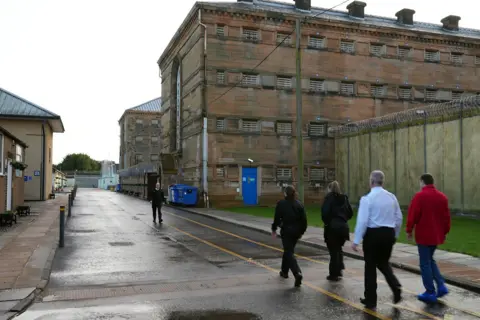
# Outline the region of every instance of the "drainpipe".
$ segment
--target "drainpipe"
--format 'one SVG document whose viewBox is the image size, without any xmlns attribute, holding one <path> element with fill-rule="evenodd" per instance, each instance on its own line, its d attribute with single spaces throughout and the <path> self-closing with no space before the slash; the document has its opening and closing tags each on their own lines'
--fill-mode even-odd
<svg viewBox="0 0 480 320">
<path fill-rule="evenodd" d="M 41 151 L 42 155 L 42 165 L 40 179 L 41 183 L 40 188 L 40 199 L 41 201 L 45 200 L 45 182 L 46 162 L 46 154 L 45 150 L 46 146 L 46 140 L 44 123 L 42 123 L 42 142 L 41 140 L 42 147 Z"/>
<path fill-rule="evenodd" d="M 202 153 L 203 175 L 202 173 L 203 187 L 203 194 L 205 206 L 209 209 L 208 186 L 208 134 L 207 130 L 208 122 L 207 97 L 206 93 L 207 85 L 207 66 L 206 62 L 207 52 L 207 26 L 201 22 L 201 9 L 199 9 L 198 14 L 199 25 L 204 28 L 204 37 L 203 60 L 203 80 L 202 93 L 203 103 L 202 112 L 203 118 L 202 137 L 203 135 Z"/>
</svg>

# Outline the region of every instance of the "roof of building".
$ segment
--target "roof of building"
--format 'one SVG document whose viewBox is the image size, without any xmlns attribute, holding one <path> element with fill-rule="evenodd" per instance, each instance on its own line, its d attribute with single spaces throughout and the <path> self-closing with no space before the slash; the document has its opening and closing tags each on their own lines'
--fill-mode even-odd
<svg viewBox="0 0 480 320">
<path fill-rule="evenodd" d="M 6 136 L 10 138 L 16 142 L 18 144 L 24 147 L 24 148 L 28 148 L 28 145 L 26 143 L 19 139 L 14 135 L 10 132 L 4 128 L 0 126 L 0 133 L 1 133 Z"/>
<path fill-rule="evenodd" d="M 123 119 L 126 113 L 160 113 L 161 111 L 161 101 L 162 103 L 161 97 L 159 97 L 146 102 L 131 108 L 125 110 L 125 112 L 124 112 L 119 120 L 119 123 Z"/>
<path fill-rule="evenodd" d="M 56 120 L 58 123 L 57 124 L 52 121 L 50 123 L 55 132 L 64 132 L 63 124 L 60 116 L 37 105 L 8 91 L 4 89 L 0 88 L 0 117 L 13 118 L 29 118 L 49 120 Z"/>
</svg>

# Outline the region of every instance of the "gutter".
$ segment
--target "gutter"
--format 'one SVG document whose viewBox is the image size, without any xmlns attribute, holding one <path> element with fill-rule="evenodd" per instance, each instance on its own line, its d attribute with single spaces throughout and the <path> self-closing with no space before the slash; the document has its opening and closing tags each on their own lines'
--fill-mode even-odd
<svg viewBox="0 0 480 320">
<path fill-rule="evenodd" d="M 198 24 L 204 28 L 204 36 L 203 59 L 203 75 L 202 98 L 202 113 L 203 119 L 202 134 L 203 138 L 202 149 L 202 161 L 203 169 L 202 176 L 203 194 L 205 207 L 209 208 L 208 187 L 208 133 L 207 129 L 208 123 L 207 93 L 206 95 L 207 86 L 207 26 L 201 22 L 201 8 L 198 9 Z"/>
</svg>

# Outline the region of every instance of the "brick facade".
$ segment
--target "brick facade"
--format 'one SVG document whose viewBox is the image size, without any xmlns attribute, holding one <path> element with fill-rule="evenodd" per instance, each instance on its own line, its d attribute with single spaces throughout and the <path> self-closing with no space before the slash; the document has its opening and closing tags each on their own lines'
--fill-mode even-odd
<svg viewBox="0 0 480 320">
<path fill-rule="evenodd" d="M 266 60 L 259 64 L 293 30 L 298 12 L 276 12 L 259 0 L 254 7 L 244 4 L 204 4 L 195 6 L 159 60 L 162 82 L 162 152 L 181 151 L 180 164 L 185 183 L 201 186 L 202 116 L 205 111 L 208 117 L 208 185 L 210 198 L 215 206 L 229 205 L 242 202 L 242 167 L 249 166 L 248 157 L 254 160 L 253 166 L 258 167 L 258 189 L 259 203 L 269 203 L 281 197 L 282 185 L 296 182 L 298 175 L 296 157 L 295 41 L 294 33 Z M 328 126 L 379 116 L 416 107 L 428 101 L 443 101 L 480 92 L 477 73 L 480 66 L 480 31 L 476 39 L 415 30 L 408 26 L 396 27 L 377 26 L 356 21 L 337 21 L 320 17 L 302 25 L 300 44 L 302 49 L 302 89 L 305 178 L 305 197 L 307 202 L 320 202 L 323 196 L 325 184 L 335 178 L 333 141 L 327 134 Z M 206 106 L 203 97 L 203 69 L 204 29 L 198 23 L 198 8 L 201 8 L 201 22 L 207 26 L 206 77 Z M 177 108 L 181 110 L 181 150 L 172 146 L 176 140 Z M 180 105 L 177 106 L 176 73 L 180 67 Z M 348 8 L 352 15 L 363 15 L 363 7 Z M 398 14 L 404 23 L 408 23 L 408 10 Z M 448 23 L 455 25 L 455 19 L 449 19 Z M 283 5 L 294 8 L 293 4 Z"/>
</svg>

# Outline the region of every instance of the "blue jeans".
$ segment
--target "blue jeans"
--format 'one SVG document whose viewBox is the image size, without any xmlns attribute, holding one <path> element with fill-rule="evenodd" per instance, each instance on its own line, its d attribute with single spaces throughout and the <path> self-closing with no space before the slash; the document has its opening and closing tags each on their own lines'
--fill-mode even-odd
<svg viewBox="0 0 480 320">
<path fill-rule="evenodd" d="M 436 292 L 434 284 L 434 279 L 437 285 L 437 289 L 443 286 L 445 282 L 435 261 L 433 257 L 437 246 L 432 246 L 418 245 L 418 248 L 422 280 L 427 293 L 434 294 Z"/>
</svg>

